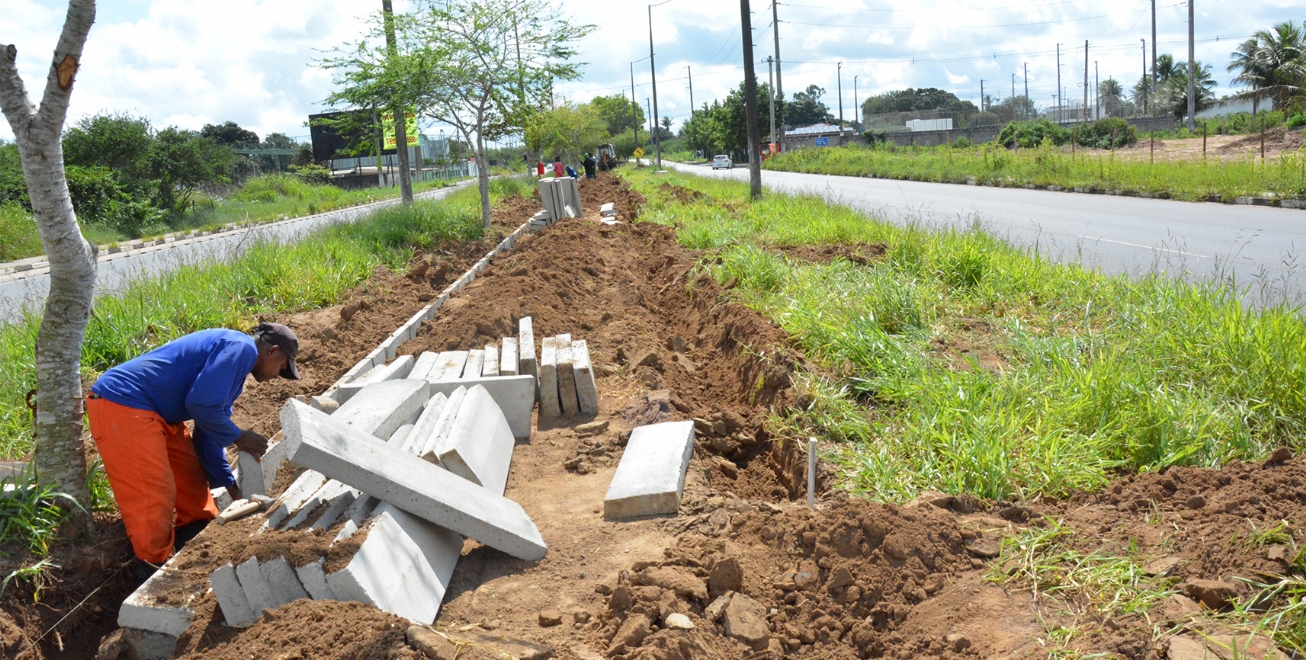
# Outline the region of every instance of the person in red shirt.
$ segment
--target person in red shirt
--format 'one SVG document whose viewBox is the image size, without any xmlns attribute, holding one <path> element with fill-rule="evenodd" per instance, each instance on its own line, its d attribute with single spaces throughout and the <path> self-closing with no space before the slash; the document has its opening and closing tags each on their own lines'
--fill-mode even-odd
<svg viewBox="0 0 1306 660">
<path fill-rule="evenodd" d="M 560 157 L 555 157 L 555 160 L 553 164 L 553 168 L 555 177 L 561 178 L 565 175 L 564 166 L 562 161 Z"/>
<path fill-rule="evenodd" d="M 542 160 L 539 160 L 537 164 L 537 173 L 538 177 L 543 177 L 545 172 L 545 165 Z"/>
</svg>

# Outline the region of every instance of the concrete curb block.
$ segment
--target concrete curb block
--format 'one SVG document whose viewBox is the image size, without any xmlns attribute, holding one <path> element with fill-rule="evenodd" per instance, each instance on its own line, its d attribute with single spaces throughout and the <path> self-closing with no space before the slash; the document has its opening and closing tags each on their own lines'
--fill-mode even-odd
<svg viewBox="0 0 1306 660">
<path fill-rule="evenodd" d="M 660 514 L 672 514 L 678 512 L 686 471 L 693 454 L 694 440 L 694 424 L 691 420 L 642 426 L 634 429 L 605 496 L 604 517 L 609 520 L 620 520 Z"/>
<path fill-rule="evenodd" d="M 199 594 L 189 594 L 184 604 L 180 605 L 160 603 L 155 601 L 153 595 L 156 590 L 163 591 L 171 577 L 169 573 L 176 556 L 175 554 L 164 566 L 135 590 L 122 604 L 117 620 L 119 626 L 125 628 L 135 628 L 166 635 L 176 638 L 189 626 L 195 615 L 189 605 Z"/>
<path fill-rule="evenodd" d="M 258 618 L 254 613 L 241 585 L 238 580 L 235 568 L 231 563 L 226 563 L 210 574 L 210 584 L 227 623 L 230 627 L 241 628 L 246 627 L 254 623 Z"/>
</svg>

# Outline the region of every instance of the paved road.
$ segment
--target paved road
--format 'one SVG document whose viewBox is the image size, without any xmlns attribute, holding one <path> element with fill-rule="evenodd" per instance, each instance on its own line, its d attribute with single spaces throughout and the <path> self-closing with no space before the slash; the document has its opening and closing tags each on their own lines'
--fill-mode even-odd
<svg viewBox="0 0 1306 660">
<path fill-rule="evenodd" d="M 330 225 L 354 221 L 371 213 L 379 207 L 394 204 L 396 199 L 342 210 L 251 227 L 115 254 L 101 254 L 98 263 L 96 295 L 119 292 L 138 279 L 168 272 L 182 265 L 215 260 L 227 260 L 238 255 L 253 244 L 268 240 L 287 242 L 298 240 L 308 233 Z M 48 268 L 43 267 L 0 277 L 0 322 L 9 322 L 21 317 L 23 309 L 36 309 L 43 303 L 49 287 Z M 417 195 L 424 199 L 440 199 L 468 182 L 456 186 Z"/>
<path fill-rule="evenodd" d="M 1112 273 L 1141 274 L 1158 271 L 1193 279 L 1218 277 L 1248 287 L 1244 299 L 1253 305 L 1284 300 L 1306 304 L 1306 274 L 1298 263 L 1299 241 L 1306 248 L 1306 210 L 1187 202 L 1073 193 L 763 171 L 763 185 L 789 193 L 812 193 L 895 223 L 921 223 L 929 226 L 967 228 L 976 224 L 1018 245 L 1035 248 L 1054 259 L 1085 264 Z M 702 175 L 747 180 L 748 168 L 712 171 L 708 166 L 672 165 L 678 169 Z"/>
</svg>

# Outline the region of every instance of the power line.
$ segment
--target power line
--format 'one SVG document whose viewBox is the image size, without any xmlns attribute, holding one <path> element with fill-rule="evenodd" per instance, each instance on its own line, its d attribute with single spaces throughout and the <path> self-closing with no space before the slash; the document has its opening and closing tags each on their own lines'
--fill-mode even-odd
<svg viewBox="0 0 1306 660">
<path fill-rule="evenodd" d="M 863 29 L 894 30 L 950 30 L 973 29 L 985 29 L 1045 25 L 1096 20 L 1112 17 L 1108 14 L 1095 16 L 1047 21 L 973 26 L 884 26 L 820 23 L 795 21 L 783 21 L 791 24 L 811 26 L 830 27 L 839 27 Z"/>
</svg>

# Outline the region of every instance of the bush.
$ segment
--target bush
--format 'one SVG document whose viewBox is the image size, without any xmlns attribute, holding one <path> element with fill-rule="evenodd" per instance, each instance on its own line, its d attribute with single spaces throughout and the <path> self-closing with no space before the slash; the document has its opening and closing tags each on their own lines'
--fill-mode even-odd
<svg viewBox="0 0 1306 660">
<path fill-rule="evenodd" d="M 146 235 L 168 232 L 166 221 L 167 214 L 147 201 L 128 198 L 110 200 L 108 205 L 107 215 L 104 219 L 104 224 L 132 238 L 139 238 Z"/>
<path fill-rule="evenodd" d="M 294 175 L 282 174 L 270 174 L 249 179 L 234 196 L 236 200 L 251 202 L 271 202 L 282 196 L 302 199 L 310 186 Z"/>
<path fill-rule="evenodd" d="M 1038 119 L 1033 121 L 1011 122 L 1004 127 L 998 137 L 998 143 L 1007 148 L 1032 148 L 1040 146 L 1047 140 L 1058 147 L 1070 141 L 1070 132 L 1046 119 Z"/>
<path fill-rule="evenodd" d="M 955 149 L 962 149 L 971 147 L 973 144 L 969 138 L 963 136 L 958 138 L 951 143 L 951 147 Z"/>
<path fill-rule="evenodd" d="M 121 188 L 117 179 L 109 168 L 101 166 L 93 166 L 85 167 L 70 165 L 64 169 L 70 195 L 78 218 L 82 222 L 105 222 L 109 219 L 111 203 L 126 197 Z"/>
<path fill-rule="evenodd" d="M 332 174 L 330 170 L 325 167 L 311 163 L 306 165 L 291 165 L 290 170 L 296 178 L 305 183 L 312 185 L 324 185 L 332 183 Z"/>
<path fill-rule="evenodd" d="M 1306 113 L 1294 115 L 1287 120 L 1286 126 L 1290 128 L 1298 128 L 1306 126 Z"/>
<path fill-rule="evenodd" d="M 1105 118 L 1083 126 L 1078 127 L 1073 133 L 1076 141 L 1080 146 L 1104 149 L 1110 149 L 1134 144 L 1138 142 L 1138 130 L 1123 119 L 1117 118 Z"/>
<path fill-rule="evenodd" d="M 37 228 L 33 219 L 26 209 L 16 203 L 0 203 L 0 261 L 10 261 L 42 253 L 42 247 Z"/>
</svg>

